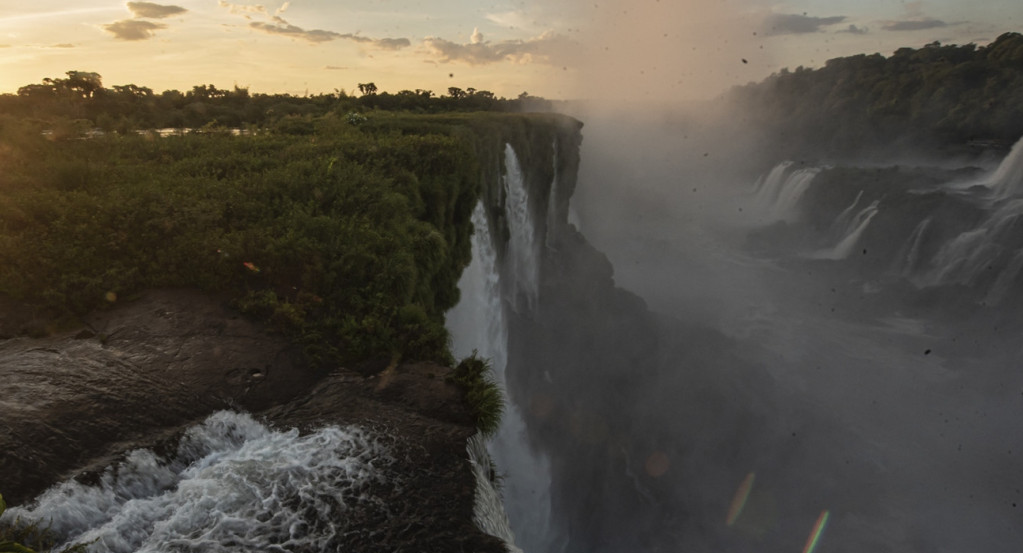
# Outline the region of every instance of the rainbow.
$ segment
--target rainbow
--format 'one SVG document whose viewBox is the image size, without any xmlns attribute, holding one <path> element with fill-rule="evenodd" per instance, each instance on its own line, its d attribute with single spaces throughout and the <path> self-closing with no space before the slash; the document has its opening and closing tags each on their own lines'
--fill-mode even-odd
<svg viewBox="0 0 1023 553">
<path fill-rule="evenodd" d="M 819 542 L 830 516 L 829 510 L 823 510 L 819 516 L 808 538 L 803 550 L 803 553 L 813 553 L 815 550 Z"/>
<path fill-rule="evenodd" d="M 746 504 L 751 491 L 753 483 L 755 479 L 755 473 L 748 473 L 740 485 L 735 494 L 728 512 L 726 523 L 729 526 L 733 525 L 741 514 Z"/>
</svg>

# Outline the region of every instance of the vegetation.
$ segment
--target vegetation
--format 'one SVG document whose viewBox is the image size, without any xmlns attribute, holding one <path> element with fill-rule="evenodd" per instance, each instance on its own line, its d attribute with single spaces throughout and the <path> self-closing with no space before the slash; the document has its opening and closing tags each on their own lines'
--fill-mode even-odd
<svg viewBox="0 0 1023 553">
<path fill-rule="evenodd" d="M 51 129 L 57 133 L 77 134 L 86 129 L 98 128 L 104 131 L 126 133 L 140 129 L 224 127 L 229 128 L 265 128 L 286 127 L 331 113 L 358 113 L 371 110 L 406 111 L 417 113 L 437 113 L 487 111 L 503 112 L 550 111 L 552 103 L 524 92 L 514 99 L 501 98 L 486 90 L 449 88 L 447 95 L 437 96 L 430 90 L 403 90 L 396 93 L 379 92 L 374 83 L 359 83 L 360 96 L 349 95 L 343 89 L 327 94 L 301 96 L 251 93 L 245 88 L 219 89 L 212 85 L 198 85 L 187 91 L 168 90 L 158 94 L 148 87 L 127 84 L 104 88 L 100 74 L 84 71 L 68 71 L 65 78 L 45 78 L 42 83 L 23 86 L 14 94 L 0 94 L 0 113 L 26 119 L 41 128 Z"/>
<path fill-rule="evenodd" d="M 465 390 L 466 399 L 475 418 L 477 429 L 485 436 L 492 435 L 498 428 L 504 408 L 504 399 L 500 388 L 494 380 L 492 369 L 488 360 L 478 357 L 477 352 L 473 351 L 472 355 L 460 361 L 450 378 Z"/>
<path fill-rule="evenodd" d="M 6 170 L 0 176 L 0 292 L 43 310 L 56 325 L 150 287 L 189 286 L 228 296 L 242 311 L 270 323 L 304 346 L 312 359 L 326 363 L 350 363 L 384 355 L 451 363 L 442 314 L 458 301 L 457 279 L 470 258 L 471 212 L 478 200 L 483 160 L 498 159 L 502 135 L 521 136 L 532 125 L 528 117 L 508 114 L 452 114 L 435 116 L 373 111 L 353 120 L 342 111 L 315 117 L 298 117 L 243 137 L 212 131 L 160 139 L 152 136 L 107 134 L 87 140 L 60 140 L 42 135 L 26 118 L 0 117 L 0 157 Z"/>
<path fill-rule="evenodd" d="M 1007 32 L 985 47 L 945 45 L 936 42 L 919 49 L 901 48 L 888 58 L 880 54 L 851 56 L 829 60 L 823 68 L 813 70 L 800 67 L 793 71 L 784 70 L 762 82 L 735 89 L 728 97 L 742 109 L 748 123 L 771 136 L 773 141 L 792 151 L 822 154 L 891 147 L 900 141 L 928 146 L 944 146 L 977 141 L 1011 143 L 1023 136 L 1023 34 Z"/>
</svg>

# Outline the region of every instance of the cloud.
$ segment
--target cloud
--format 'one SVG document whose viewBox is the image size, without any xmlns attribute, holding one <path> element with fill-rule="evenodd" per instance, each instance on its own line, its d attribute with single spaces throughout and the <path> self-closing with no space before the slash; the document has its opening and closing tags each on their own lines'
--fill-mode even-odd
<svg viewBox="0 0 1023 553">
<path fill-rule="evenodd" d="M 218 4 L 220 7 L 227 8 L 231 14 L 241 15 L 251 20 L 250 14 L 260 14 L 269 16 L 267 9 L 262 5 L 253 5 L 235 4 L 222 0 L 218 0 Z M 279 9 L 277 15 L 285 9 L 286 9 L 287 2 L 286 5 Z"/>
<path fill-rule="evenodd" d="M 859 27 L 851 23 L 847 28 L 837 31 L 839 33 L 845 33 L 861 35 L 869 33 L 869 29 L 864 27 Z"/>
<path fill-rule="evenodd" d="M 843 16 L 819 17 L 795 14 L 770 14 L 764 20 L 762 24 L 763 31 L 765 35 L 801 34 L 819 32 L 824 27 L 834 25 L 842 22 L 847 18 Z"/>
<path fill-rule="evenodd" d="M 894 21 L 887 21 L 882 25 L 882 29 L 889 31 L 913 31 L 939 28 L 948 26 L 949 24 L 943 21 L 931 18 L 921 18 L 919 19 L 913 19 Z"/>
<path fill-rule="evenodd" d="M 347 40 L 385 50 L 397 50 L 412 45 L 408 38 L 388 38 L 376 39 L 350 33 L 340 33 L 333 31 L 316 29 L 312 30 L 307 30 L 291 24 L 279 16 L 271 16 L 271 22 L 250 22 L 249 27 L 270 34 L 280 35 L 315 43 L 326 42 L 341 39 Z"/>
<path fill-rule="evenodd" d="M 926 15 L 923 10 L 923 1 L 914 1 L 905 3 L 903 19 L 897 20 L 892 20 L 883 22 L 882 29 L 889 31 L 914 31 L 931 29 L 945 27 L 950 24 Z"/>
<path fill-rule="evenodd" d="M 171 5 L 164 5 L 148 2 L 127 2 L 127 7 L 135 17 L 160 19 L 184 13 L 189 11 L 182 7 Z"/>
<path fill-rule="evenodd" d="M 350 33 L 341 33 L 334 31 L 318 29 L 308 30 L 290 23 L 281 16 L 290 6 L 290 2 L 285 2 L 271 15 L 263 5 L 253 5 L 233 4 L 224 0 L 219 0 L 219 6 L 229 9 L 232 14 L 240 15 L 250 20 L 249 27 L 255 30 L 269 34 L 282 36 L 314 43 L 319 43 L 337 40 L 348 40 L 382 50 L 398 50 L 412 45 L 408 38 L 385 38 L 377 39 Z M 252 21 L 253 15 L 262 16 L 267 21 Z"/>
<path fill-rule="evenodd" d="M 54 48 L 74 48 L 75 46 L 74 44 L 68 43 L 58 43 L 60 44 L 55 44 L 50 47 Z"/>
<path fill-rule="evenodd" d="M 525 40 L 508 40 L 494 43 L 484 41 L 482 34 L 475 30 L 468 44 L 462 44 L 434 37 L 427 37 L 423 42 L 429 52 L 443 62 L 462 62 L 472 65 L 482 65 L 507 61 L 522 63 L 532 62 L 550 64 L 560 63 L 576 49 L 577 44 L 566 37 L 550 32 Z"/>
<path fill-rule="evenodd" d="M 114 35 L 116 39 L 133 41 L 136 40 L 145 40 L 153 37 L 156 30 L 166 28 L 166 25 L 142 20 L 122 20 L 110 24 L 104 25 L 104 29 Z"/>
</svg>

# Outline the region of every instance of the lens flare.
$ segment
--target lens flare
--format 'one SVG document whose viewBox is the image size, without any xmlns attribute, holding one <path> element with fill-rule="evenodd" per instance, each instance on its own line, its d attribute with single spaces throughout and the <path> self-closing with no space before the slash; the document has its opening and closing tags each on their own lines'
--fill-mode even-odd
<svg viewBox="0 0 1023 553">
<path fill-rule="evenodd" d="M 729 526 L 733 525 L 741 514 L 746 504 L 752 488 L 755 478 L 755 473 L 748 473 L 740 485 L 735 494 L 728 512 L 726 523 Z"/>
<path fill-rule="evenodd" d="M 815 550 L 818 544 L 829 519 L 830 515 L 828 510 L 822 511 L 813 528 L 803 549 L 803 553 L 813 553 Z"/>
</svg>

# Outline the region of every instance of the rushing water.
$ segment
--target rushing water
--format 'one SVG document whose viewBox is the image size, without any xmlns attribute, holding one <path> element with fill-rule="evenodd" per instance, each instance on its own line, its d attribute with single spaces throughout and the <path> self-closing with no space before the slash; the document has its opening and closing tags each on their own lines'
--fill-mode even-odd
<svg viewBox="0 0 1023 553">
<path fill-rule="evenodd" d="M 539 272 L 539 252 L 536 229 L 529 207 L 529 200 L 520 163 L 513 148 L 505 145 L 505 173 L 502 177 L 510 236 L 504 264 L 498 257 L 485 210 L 480 203 L 474 212 L 473 260 L 460 279 L 461 301 L 447 316 L 447 325 L 453 336 L 453 351 L 457 357 L 464 357 L 475 351 L 481 356 L 489 359 L 498 383 L 506 391 L 508 352 L 508 330 L 506 309 L 531 310 L 538 300 Z M 550 472 L 548 458 L 532 450 L 520 408 L 506 393 L 506 404 L 500 427 L 487 446 L 496 464 L 495 470 L 501 475 L 501 489 L 516 544 L 526 551 L 548 551 L 551 538 Z"/>
<path fill-rule="evenodd" d="M 353 530 L 346 522 L 346 512 L 356 504 L 378 501 L 366 493 L 368 484 L 385 480 L 382 469 L 390 463 L 389 451 L 365 430 L 331 426 L 303 436 L 296 430 L 274 431 L 245 414 L 223 411 L 186 431 L 175 453 L 164 457 L 144 448 L 130 452 L 122 462 L 106 470 L 94 485 L 68 481 L 48 490 L 29 508 L 11 508 L 3 517 L 38 522 L 52 530 L 59 540 L 69 543 L 88 543 L 88 551 L 117 553 L 171 551 L 205 551 L 328 550 L 336 548 L 342 535 Z"/>
</svg>

